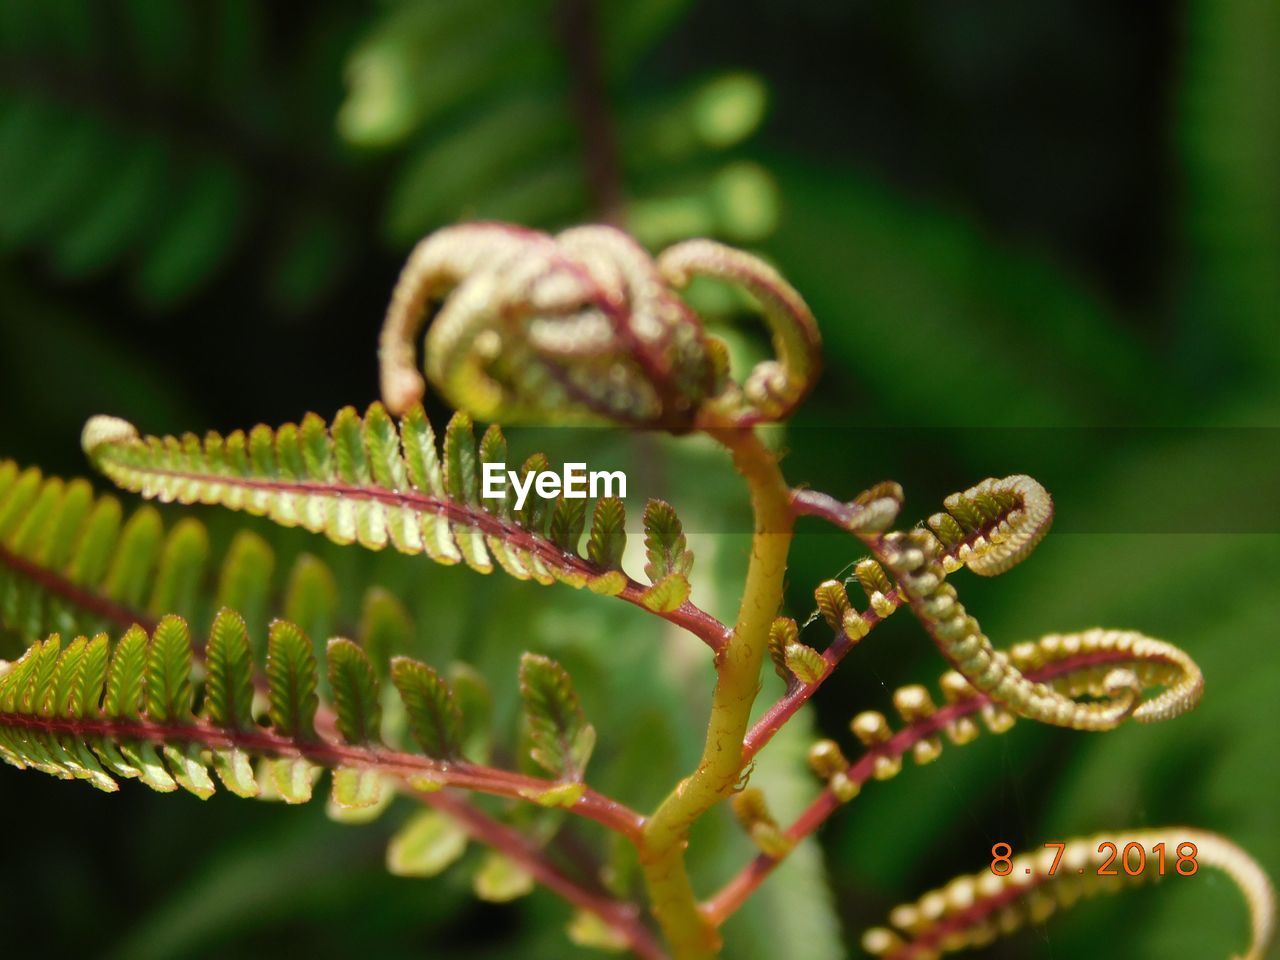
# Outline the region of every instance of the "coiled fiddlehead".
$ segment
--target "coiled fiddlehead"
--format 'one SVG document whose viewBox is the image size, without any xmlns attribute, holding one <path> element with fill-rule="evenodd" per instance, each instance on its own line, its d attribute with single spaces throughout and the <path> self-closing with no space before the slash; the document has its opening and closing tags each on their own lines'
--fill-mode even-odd
<svg viewBox="0 0 1280 960">
<path fill-rule="evenodd" d="M 1067 698 L 1089 697 L 1110 700 L 1122 686 L 1125 696 L 1137 699 L 1148 691 L 1158 691 L 1129 714 L 1136 722 L 1151 723 L 1172 719 L 1195 704 L 1203 689 L 1203 675 L 1192 659 L 1177 646 L 1135 632 L 1097 628 L 1075 633 L 1050 635 L 1014 645 L 1007 653 L 1010 663 L 1028 678 Z M 981 733 L 975 717 L 991 732 L 999 735 L 1013 728 L 1016 718 L 1002 703 L 976 689 L 962 674 L 951 670 L 940 677 L 941 705 L 923 684 L 897 688 L 891 700 L 904 725 L 897 729 L 879 711 L 863 711 L 852 718 L 850 728 L 865 752 L 850 763 L 833 741 L 821 741 L 810 764 L 827 784 L 833 798 L 842 803 L 853 799 L 868 780 L 887 780 L 901 773 L 903 756 L 910 755 L 920 766 L 934 761 L 942 754 L 943 736 L 957 747 L 974 741 Z"/>
<path fill-rule="evenodd" d="M 880 484 L 845 505 L 809 491 L 796 491 L 792 498 L 797 511 L 823 516 L 861 538 L 888 570 L 899 592 L 945 657 L 970 685 L 1013 713 L 1055 725 L 1094 731 L 1112 729 L 1132 715 L 1139 723 L 1168 718 L 1193 707 L 1202 693 L 1198 670 L 1186 673 L 1186 680 L 1145 704 L 1141 699 L 1141 680 L 1128 670 L 1115 669 L 1104 680 L 1101 699 L 1082 703 L 1045 684 L 1028 678 L 1007 653 L 997 650 L 959 600 L 947 574 L 966 566 L 985 577 L 1001 574 L 1026 558 L 1046 533 L 1054 513 L 1048 492 L 1029 476 L 1017 475 L 1000 479 L 989 479 L 945 499 L 946 512 L 929 517 L 929 526 L 881 534 L 896 514 L 902 493 L 896 484 Z"/>
<path fill-rule="evenodd" d="M 701 325 L 688 307 L 663 284 L 647 254 L 628 236 L 610 227 L 582 227 L 555 236 L 501 224 L 475 224 L 440 230 L 417 244 L 393 293 L 380 345 L 383 394 L 392 411 L 402 411 L 422 397 L 425 387 L 415 361 L 413 343 L 432 299 L 444 299 L 427 335 L 424 355 L 427 375 L 453 405 L 483 419 L 511 422 L 557 416 L 687 429 L 703 399 L 714 391 L 714 373 Z"/>
<path fill-rule="evenodd" d="M 801 298 L 774 270 L 753 256 L 709 241 L 681 243 L 654 260 L 626 234 L 607 226 L 585 226 L 550 235 L 504 224 L 484 223 L 447 228 L 425 238 L 414 250 L 392 295 L 380 342 L 383 397 L 392 411 L 402 412 L 422 398 L 426 384 L 416 365 L 414 344 L 433 301 L 442 301 L 425 339 L 425 375 L 451 403 L 481 419 L 515 422 L 546 419 L 593 420 L 682 431 L 695 426 L 739 426 L 786 417 L 817 379 L 820 341 L 814 319 Z M 723 343 L 706 335 L 697 316 L 675 291 L 699 274 L 740 283 L 759 300 L 771 330 L 778 359 L 757 365 L 740 388 L 727 379 L 727 354 Z"/>
</svg>

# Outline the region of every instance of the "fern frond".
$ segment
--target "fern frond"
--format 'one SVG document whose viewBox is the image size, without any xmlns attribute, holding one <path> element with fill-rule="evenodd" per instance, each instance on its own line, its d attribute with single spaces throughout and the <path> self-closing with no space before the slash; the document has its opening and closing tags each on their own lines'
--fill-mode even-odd
<svg viewBox="0 0 1280 960">
<path fill-rule="evenodd" d="M 107 660 L 108 638 L 78 638 L 64 649 L 58 635 L 32 645 L 17 661 L 0 667 L 0 757 L 20 769 L 29 767 L 66 779 L 83 779 L 102 790 L 116 790 L 118 777 L 135 778 L 164 793 L 180 787 L 202 798 L 214 793 L 211 765 L 227 788 L 241 796 L 272 795 L 293 803 L 307 800 L 319 770 L 333 771 L 333 802 L 343 807 L 376 805 L 384 781 L 403 781 L 424 792 L 451 786 L 512 798 L 547 799 L 633 835 L 638 827 L 635 815 L 576 783 L 571 796 L 565 796 L 562 783 L 474 764 L 460 756 L 457 712 L 447 683 L 421 664 L 399 658 L 392 672 L 416 734 L 430 753 L 414 753 L 385 747 L 378 726 L 378 684 L 366 656 L 347 640 L 332 641 L 327 672 L 334 678 L 337 735 L 317 728 L 317 667 L 308 638 L 294 625 L 282 620 L 272 623 L 267 666 L 268 711 L 259 717 L 245 694 L 255 686 L 253 664 L 240 615 L 224 610 L 216 619 L 203 683 L 195 670 L 187 622 L 173 615 L 162 618 L 150 636 L 139 626 L 126 631 Z M 564 774 L 580 776 L 590 750 L 591 729 L 561 696 L 565 688 L 534 683 L 556 725 L 545 729 L 570 749 Z M 423 709 L 420 684 L 408 677 L 430 676 L 434 707 Z M 446 717 L 447 733 L 436 735 L 436 719 L 423 720 L 424 715 Z M 522 683 L 530 683 L 527 666 L 522 668 Z M 256 777 L 250 764 L 261 762 Z"/>
<path fill-rule="evenodd" d="M 1135 632 L 1097 628 L 1073 634 L 1049 634 L 1035 641 L 1020 643 L 1008 650 L 1007 658 L 1031 680 L 1065 698 L 1089 697 L 1108 700 L 1124 695 L 1139 702 L 1128 714 L 1138 723 L 1152 723 L 1174 718 L 1197 704 L 1203 689 L 1203 677 L 1197 665 L 1180 648 Z M 904 757 L 908 755 L 920 766 L 935 761 L 943 751 L 943 737 L 956 746 L 968 744 L 981 735 L 976 716 L 989 731 L 998 735 L 1014 727 L 1016 717 L 1001 702 L 979 691 L 960 673 L 948 670 L 939 681 L 943 704 L 936 704 L 928 688 L 918 684 L 896 689 L 891 700 L 904 725 L 897 729 L 879 711 L 863 711 L 854 717 L 849 725 L 865 752 L 854 761 L 814 768 L 828 784 L 829 792 L 820 803 L 831 805 L 850 801 L 867 781 L 892 779 L 902 771 Z M 1143 701 L 1143 691 L 1155 693 Z"/>
<path fill-rule="evenodd" d="M 759 849 L 767 855 L 776 858 L 786 857 L 794 844 L 785 837 L 769 809 L 763 791 L 754 787 L 746 787 L 732 796 L 732 809 L 739 824 Z"/>
<path fill-rule="evenodd" d="M 1199 699 L 1199 671 L 1183 655 L 1185 683 L 1150 702 L 1141 702 L 1141 681 L 1126 671 L 1117 671 L 1109 678 L 1110 692 L 1104 699 L 1082 703 L 1024 675 L 1005 652 L 997 651 L 946 581 L 947 574 L 965 564 L 986 577 L 1001 573 L 1026 557 L 1047 531 L 1053 515 L 1052 502 L 1045 489 L 1029 477 L 1018 475 L 1001 479 L 990 479 L 946 499 L 947 513 L 933 515 L 928 527 L 882 534 L 865 524 L 867 504 L 901 500 L 896 485 L 880 485 L 848 504 L 809 490 L 792 491 L 792 504 L 798 514 L 819 516 L 854 533 L 873 551 L 874 561 L 862 563 L 855 573 L 875 606 L 887 609 L 883 566 L 889 568 L 898 596 L 909 605 L 938 648 L 966 682 L 1015 714 L 1056 725 L 1086 730 L 1109 730 L 1132 715 L 1140 721 L 1162 719 L 1189 708 Z"/>
<path fill-rule="evenodd" d="M 1121 831 L 1065 840 L 1065 850 L 1056 845 L 1012 857 L 1007 875 L 998 876 L 989 869 L 957 878 L 913 903 L 899 905 L 889 914 L 890 927 L 876 927 L 863 934 L 863 948 L 870 954 L 890 960 L 919 960 L 986 945 L 1001 936 L 1008 936 L 1029 923 L 1041 923 L 1058 910 L 1102 893 L 1118 893 L 1138 883 L 1162 881 L 1161 873 L 1151 863 L 1135 876 L 1098 875 L 1106 845 L 1140 844 L 1150 858 L 1153 847 L 1164 843 L 1169 874 L 1176 870 L 1175 858 L 1194 849 L 1195 872 L 1210 867 L 1224 872 L 1242 892 L 1249 910 L 1251 942 L 1237 960 L 1263 960 L 1275 930 L 1275 894 L 1264 871 L 1247 853 L 1221 836 L 1185 826 Z M 1193 870 L 1189 861 L 1181 861 L 1184 870 Z M 1050 873 L 1060 853 L 1061 859 L 1051 877 Z"/>
<path fill-rule="evenodd" d="M 944 546 L 943 564 L 949 574 L 963 565 L 981 576 L 994 576 L 1004 572 L 1023 560 L 1049 531 L 1053 517 L 1053 502 L 1046 489 L 1030 476 L 1015 475 L 999 479 L 987 479 L 963 492 L 951 494 L 943 501 L 947 512 L 934 514 L 927 523 Z"/>
<path fill-rule="evenodd" d="M 447 760 L 454 758 L 460 750 L 461 714 L 449 685 L 429 666 L 406 657 L 397 657 L 392 660 L 391 676 L 405 706 L 414 736 L 429 756 Z"/>
<path fill-rule="evenodd" d="M 1199 670 L 1174 694 L 1143 704 L 1133 675 L 1118 673 L 1110 677 L 1112 688 L 1107 698 L 1084 704 L 1026 676 L 1014 663 L 1009 654 L 995 649 L 976 621 L 957 600 L 955 589 L 946 583 L 940 543 L 932 533 L 919 529 L 906 533 L 893 533 L 877 540 L 876 549 L 893 574 L 916 615 L 944 655 L 969 683 L 1014 713 L 1052 724 L 1086 730 L 1106 730 L 1114 727 L 1132 715 L 1141 722 L 1173 716 L 1194 705 L 1200 695 Z"/>
<path fill-rule="evenodd" d="M 43 478 L 37 470 L 20 471 L 12 462 L 0 461 L 0 521 L 10 534 L 0 539 L 0 634 L 16 638 L 23 646 L 56 631 L 63 636 L 88 635 L 105 628 L 121 631 L 137 623 L 151 630 L 166 611 L 161 603 L 173 603 L 172 611 L 193 622 L 211 622 L 206 660 L 212 670 L 221 656 L 245 657 L 237 639 L 227 640 L 224 631 L 246 634 L 246 622 L 264 626 L 276 587 L 274 551 L 260 536 L 247 530 L 235 534 L 221 559 L 210 556 L 205 528 L 196 519 L 183 518 L 166 534 L 153 507 L 143 506 L 126 519 L 114 496 L 93 497 L 86 481 Z M 300 554 L 286 572 L 278 611 L 316 637 L 331 632 L 338 590 L 328 566 L 309 554 Z M 367 590 L 358 636 L 383 666 L 392 653 L 409 648 L 413 630 L 396 598 L 376 586 Z M 266 654 L 266 631 L 248 632 L 249 654 L 261 660 Z M 245 612 L 236 625 L 210 613 L 225 608 Z M 231 692 L 228 709 L 240 710 L 243 697 Z"/>
<path fill-rule="evenodd" d="M 644 513 L 645 543 L 647 560 L 645 571 L 651 582 L 655 583 L 672 574 L 688 576 L 693 564 L 693 554 L 688 548 L 681 521 L 672 506 L 665 501 L 653 499 L 647 503 Z"/>
<path fill-rule="evenodd" d="M 674 286 L 685 287 L 698 275 L 740 285 L 757 300 L 771 335 L 776 359 L 760 362 L 749 372 L 740 389 L 734 384 L 713 401 L 714 414 L 740 424 L 789 418 L 817 381 L 821 365 L 821 338 L 814 316 L 802 297 L 773 267 L 754 256 L 710 240 L 698 239 L 681 242 L 663 251 L 658 260 L 658 270 Z"/>
<path fill-rule="evenodd" d="M 408 410 L 397 428 L 381 404 L 374 403 L 362 418 L 348 406 L 328 426 L 314 414 L 274 431 L 264 426 L 226 436 L 142 438 L 128 422 L 99 416 L 86 423 L 82 444 L 95 466 L 120 487 L 166 502 L 217 504 L 324 534 L 336 543 L 358 543 L 375 551 L 389 546 L 406 554 L 424 554 L 445 565 L 464 561 L 476 571 L 488 573 L 495 562 L 514 577 L 546 584 L 557 581 L 624 598 L 686 627 L 716 648 L 723 642 L 725 627 L 690 603 L 685 572 L 675 570 L 646 588 L 619 569 L 626 538 L 622 503 L 607 498 L 597 503 L 586 554 L 578 554 L 572 508 L 534 510 L 529 504 L 518 517 L 504 500 L 482 500 L 478 477 L 481 459 L 468 416 L 456 414 L 446 430 L 442 451 L 420 405 Z M 485 435 L 489 456 L 506 444 L 496 426 Z"/>
<path fill-rule="evenodd" d="M 910 754 L 917 764 L 932 763 L 941 755 L 943 735 L 955 745 L 968 744 L 980 735 L 976 715 L 992 733 L 1005 733 L 1017 719 L 1002 703 L 976 688 L 957 671 L 944 673 L 940 685 L 945 703 L 938 707 L 927 688 L 916 684 L 898 689 L 893 696 L 894 707 L 905 723 L 896 731 L 882 712 L 866 710 L 852 718 L 850 729 L 863 746 L 863 753 L 851 762 L 834 740 L 815 742 L 809 753 L 809 765 L 826 787 L 784 832 L 784 838 L 795 844 L 812 834 L 841 806 L 855 799 L 870 781 L 893 779 L 903 770 L 903 758 Z M 1147 723 L 1170 718 L 1195 704 L 1202 687 L 1201 673 L 1189 657 L 1172 645 L 1131 632 L 1095 629 L 1075 634 L 1046 636 L 1037 641 L 1018 644 L 1006 655 L 1024 670 L 1029 681 L 1050 688 L 1069 702 L 1081 696 L 1112 699 L 1129 697 L 1128 714 Z M 706 904 L 707 913 L 720 921 L 732 914 L 782 859 L 764 851 Z M 751 730 L 744 743 L 744 756 L 749 760 L 813 689 L 795 686 Z M 1160 691 L 1143 702 L 1146 690 Z M 777 632 L 786 636 L 785 619 Z"/>
</svg>

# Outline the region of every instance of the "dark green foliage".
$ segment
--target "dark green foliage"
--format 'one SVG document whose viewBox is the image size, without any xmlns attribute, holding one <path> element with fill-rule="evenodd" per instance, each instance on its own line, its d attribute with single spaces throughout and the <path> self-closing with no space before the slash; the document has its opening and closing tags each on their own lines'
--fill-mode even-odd
<svg viewBox="0 0 1280 960">
<path fill-rule="evenodd" d="M 367 818 L 380 810 L 387 777 L 407 775 L 421 790 L 438 790 L 441 773 L 426 758 L 400 759 L 391 770 L 383 770 L 382 701 L 375 671 L 365 651 L 349 640 L 334 637 L 327 645 L 327 674 L 333 693 L 332 712 L 320 711 L 316 665 L 310 642 L 298 626 L 280 619 L 271 624 L 266 666 L 266 718 L 257 717 L 255 664 L 243 618 L 224 608 L 214 620 L 202 670 L 196 665 L 186 623 L 176 615 L 163 617 L 150 635 L 138 625 L 127 630 L 111 652 L 108 636 L 78 637 L 64 647 L 58 635 L 33 644 L 0 674 L 0 758 L 20 768 L 29 766 L 60 777 L 83 779 L 104 790 L 117 790 L 116 777 L 137 778 L 156 791 L 169 792 L 180 787 L 203 798 L 215 792 L 210 766 L 230 792 L 246 797 L 264 795 L 295 803 L 307 801 L 320 768 L 332 769 L 334 816 Z M 411 729 L 433 759 L 458 758 L 463 719 L 447 684 L 426 665 L 397 656 L 392 662 L 393 679 Z M 469 709 L 476 710 L 486 695 L 475 677 L 463 677 Z M 498 789 L 512 794 L 517 788 L 498 778 Z M 201 716 L 191 713 L 198 690 Z"/>
<path fill-rule="evenodd" d="M 616 95 L 608 135 L 621 143 L 618 175 L 624 180 L 632 229 L 648 242 L 661 243 L 691 232 L 753 241 L 773 228 L 776 206 L 772 181 L 762 168 L 733 157 L 733 148 L 757 129 L 766 108 L 764 86 L 752 75 L 730 72 L 683 83 L 678 88 L 644 93 L 633 81 L 644 75 L 643 57 L 689 6 L 684 1 L 656 4 L 629 1 L 600 6 L 597 25 L 578 13 L 570 20 L 544 0 L 448 0 L 427 4 L 404 2 L 388 4 L 349 56 L 348 92 L 338 117 L 339 130 L 352 144 L 393 153 L 397 163 L 384 214 L 385 233 L 400 247 L 436 227 L 465 217 L 550 225 L 581 221 L 584 211 L 610 203 L 585 165 L 580 108 L 567 88 L 584 55 L 574 44 L 597 43 L 607 84 Z"/>
<path fill-rule="evenodd" d="M 99 6 L 70 3 L 30 4 L 0 22 L 6 69 L 0 84 L 0 243 L 37 249 L 60 275 L 82 281 L 112 268 L 126 271 L 133 293 L 148 306 L 171 306 L 209 285 L 250 237 L 265 239 L 267 253 L 254 283 L 275 305 L 295 310 L 316 301 L 343 272 L 353 251 L 343 236 L 354 212 L 326 183 L 340 170 L 346 182 L 357 182 L 357 171 L 340 164 L 330 118 L 336 107 L 336 63 L 322 52 L 326 34 L 348 19 L 335 8 L 316 12 L 318 30 L 293 31 L 292 43 L 270 51 L 264 41 L 272 16 L 258 4 L 234 0 L 191 6 L 133 1 L 115 5 L 107 18 Z M 269 189 L 278 169 L 305 169 L 285 192 Z"/>
<path fill-rule="evenodd" d="M 594 748 L 596 736 L 594 728 L 586 721 L 569 675 L 559 663 L 543 655 L 524 653 L 520 665 L 520 689 L 523 700 L 524 716 L 532 744 L 531 755 L 535 762 L 553 776 L 566 781 L 580 781 Z"/>
</svg>

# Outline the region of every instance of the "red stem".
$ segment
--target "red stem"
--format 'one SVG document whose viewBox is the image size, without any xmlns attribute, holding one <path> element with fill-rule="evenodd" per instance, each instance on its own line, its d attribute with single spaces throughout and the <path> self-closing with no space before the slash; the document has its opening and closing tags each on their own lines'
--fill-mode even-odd
<svg viewBox="0 0 1280 960">
<path fill-rule="evenodd" d="M 217 727 L 195 717 L 188 723 L 160 724 L 138 718 L 59 718 L 17 713 L 0 713 L 0 725 L 85 737 L 195 743 L 215 749 L 238 748 L 257 754 L 301 757 L 328 768 L 343 766 L 369 769 L 403 779 L 422 775 L 441 784 L 514 799 L 528 799 L 521 791 L 538 793 L 558 786 L 557 782 L 460 761 L 444 761 L 373 745 L 350 745 L 322 739 L 308 740 L 287 737 L 265 729 L 240 730 Z M 599 823 L 636 841 L 644 819 L 623 805 L 588 789 L 569 810 Z"/>
<path fill-rule="evenodd" d="M 916 743 L 942 732 L 951 721 L 976 712 L 993 700 L 984 694 L 976 695 L 942 707 L 932 714 L 901 729 L 887 741 L 869 749 L 847 768 L 846 777 L 859 788 L 872 779 L 877 758 L 899 758 L 909 751 Z M 732 916 L 781 861 L 761 853 L 751 861 L 703 906 L 703 911 L 718 926 Z M 797 844 L 814 832 L 842 804 L 829 789 L 824 789 L 785 831 L 785 837 Z M 1037 681 L 1046 681 L 1063 674 L 1106 663 L 1132 661 L 1132 655 L 1122 651 L 1098 651 L 1065 659 L 1028 673 L 1028 677 Z"/>
<path fill-rule="evenodd" d="M 822 674 L 812 683 L 795 682 L 789 686 L 786 693 L 766 711 L 744 738 L 743 753 L 743 764 L 748 763 L 811 697 L 833 672 L 844 657 L 859 641 L 855 641 L 842 629 L 835 639 L 822 654 L 824 665 Z M 859 614 L 870 630 L 885 618 L 870 609 Z M 899 601 L 897 590 L 893 590 L 887 597 L 896 605 Z"/>
<path fill-rule="evenodd" d="M 528 871 L 538 883 L 554 892 L 573 905 L 594 914 L 626 939 L 630 949 L 643 960 L 665 960 L 667 955 L 654 935 L 642 921 L 639 907 L 589 890 L 567 877 L 548 862 L 542 853 L 523 835 L 512 828 L 493 819 L 448 791 L 418 797 L 454 819 L 473 837 L 499 851 Z"/>
</svg>

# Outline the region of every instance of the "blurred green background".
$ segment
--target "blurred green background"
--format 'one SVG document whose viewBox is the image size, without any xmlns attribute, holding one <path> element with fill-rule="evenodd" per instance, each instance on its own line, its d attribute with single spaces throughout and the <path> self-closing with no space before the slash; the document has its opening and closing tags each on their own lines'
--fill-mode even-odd
<svg viewBox="0 0 1280 960">
<path fill-rule="evenodd" d="M 555 229 L 614 209 L 649 246 L 704 233 L 764 252 L 812 304 L 826 337 L 828 366 L 817 392 L 784 438 L 788 476 L 845 498 L 885 476 L 904 483 L 909 521 L 933 512 L 945 494 L 989 475 L 1031 471 L 1056 495 L 1058 527 L 1029 563 L 994 581 L 958 585 L 997 644 L 1098 624 L 1139 629 L 1182 645 L 1206 671 L 1206 702 L 1187 718 L 1098 737 L 1019 725 L 868 790 L 796 856 L 729 926 L 729 958 L 858 956 L 857 935 L 895 903 L 987 862 L 997 840 L 1021 849 L 1077 834 L 1183 822 L 1228 834 L 1280 876 L 1280 765 L 1276 765 L 1280 452 L 1280 4 L 1243 0 L 1130 5 L 1078 0 L 974 3 L 797 0 L 453 0 L 271 4 L 232 0 L 0 0 L 0 454 L 67 476 L 86 473 L 77 434 L 89 413 L 115 412 L 154 432 L 240 428 L 376 398 L 375 332 L 400 263 L 416 237 L 459 218 L 503 218 Z M 305 808 L 151 794 L 130 783 L 116 796 L 0 769 L 5 949 L 19 956 L 563 957 L 584 954 L 562 936 L 568 910 L 547 893 L 498 907 L 469 896 L 478 853 L 436 880 L 398 880 L 382 870 L 384 844 L 408 807 L 360 829 L 328 822 L 320 802 Z M 319 552 L 338 574 L 334 629 L 350 629 L 368 583 L 392 587 L 416 617 L 410 651 L 440 665 L 465 658 L 493 680 L 497 730 L 512 730 L 515 659 L 529 646 L 569 663 L 602 738 L 593 777 L 639 807 L 652 805 L 698 754 L 711 671 L 701 648 L 616 604 L 392 557 L 370 557 L 257 526 L 279 547 L 281 578 L 299 551 Z M 1244 908 L 1223 879 L 1205 874 L 1086 905 L 988 951 L 991 957 L 1222 957 L 1244 943 Z M 745 560 L 743 496 L 724 459 L 700 444 L 598 436 L 587 458 L 635 457 L 646 489 L 681 505 L 700 562 L 694 598 L 729 616 Z M 783 815 L 815 791 L 800 758 L 817 727 L 851 747 L 846 721 L 861 708 L 886 708 L 895 685 L 936 679 L 942 664 L 905 614 L 876 631 L 762 761 L 756 776 Z M 789 613 L 806 618 L 814 585 L 859 557 L 851 540 L 805 525 L 790 572 Z M 694 835 L 697 885 L 711 891 L 750 851 L 721 817 Z M 704 289 L 699 301 L 745 355 L 760 348 L 758 333 L 732 296 Z M 243 519 L 200 511 L 223 545 Z M 573 841 L 601 850 L 598 832 L 573 824 Z"/>
</svg>

